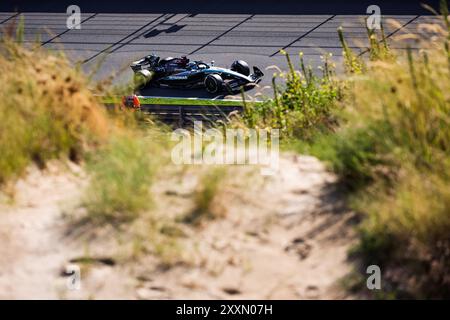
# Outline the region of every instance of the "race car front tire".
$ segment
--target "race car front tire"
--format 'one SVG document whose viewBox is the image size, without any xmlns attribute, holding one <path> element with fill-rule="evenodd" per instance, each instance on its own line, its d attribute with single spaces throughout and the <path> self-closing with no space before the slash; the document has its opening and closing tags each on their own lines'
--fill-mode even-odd
<svg viewBox="0 0 450 320">
<path fill-rule="evenodd" d="M 218 92 L 222 89 L 224 81 L 223 80 L 220 75 L 216 74 L 210 74 L 205 78 L 204 83 L 206 90 L 210 93 L 214 94 Z"/>
<path fill-rule="evenodd" d="M 152 78 L 154 73 L 152 71 L 146 70 L 140 70 L 136 72 L 135 71 L 134 80 L 135 88 L 142 88 L 146 86 L 150 82 Z"/>
</svg>

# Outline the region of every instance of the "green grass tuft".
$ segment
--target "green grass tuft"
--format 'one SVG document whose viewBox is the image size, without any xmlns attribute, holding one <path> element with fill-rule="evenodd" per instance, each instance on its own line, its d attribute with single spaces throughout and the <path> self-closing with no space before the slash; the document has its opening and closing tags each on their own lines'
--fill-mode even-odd
<svg viewBox="0 0 450 320">
<path fill-rule="evenodd" d="M 193 202 L 194 200 L 194 206 L 190 213 L 184 218 L 185 222 L 197 224 L 202 222 L 205 220 L 212 220 L 224 216 L 226 210 L 220 202 L 220 193 L 224 186 L 224 179 L 227 171 L 222 167 L 218 167 L 209 170 L 200 177 L 197 188 L 194 193 Z"/>
<path fill-rule="evenodd" d="M 107 145 L 90 156 L 88 160 L 88 171 L 91 175 L 91 182 L 85 196 L 85 205 L 92 219 L 117 222 L 132 220 L 140 213 L 150 208 L 153 202 L 150 192 L 150 188 L 155 176 L 160 156 L 150 154 L 156 150 L 148 138 L 124 133 L 113 137 Z"/>
<path fill-rule="evenodd" d="M 109 132 L 109 123 L 104 109 L 91 92 L 87 89 L 88 84 L 81 72 L 73 67 L 62 57 L 50 54 L 43 49 L 26 49 L 12 39 L 5 35 L 2 39 L 0 45 L 0 111 L 0 154 L 0 185 L 19 176 L 28 165 L 34 162 L 41 167 L 45 166 L 46 161 L 53 158 L 65 157 L 77 161 L 81 159 L 84 152 L 104 140 Z M 22 32 L 19 25 L 17 31 L 19 39 Z"/>
</svg>

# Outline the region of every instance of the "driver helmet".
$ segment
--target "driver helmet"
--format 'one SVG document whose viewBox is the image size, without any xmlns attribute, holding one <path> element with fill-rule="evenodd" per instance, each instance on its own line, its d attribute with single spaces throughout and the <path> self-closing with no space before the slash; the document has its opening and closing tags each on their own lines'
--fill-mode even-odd
<svg viewBox="0 0 450 320">
<path fill-rule="evenodd" d="M 181 65 L 186 66 L 187 66 L 190 60 L 184 55 L 179 59 Z"/>
<path fill-rule="evenodd" d="M 159 59 L 159 57 L 152 53 L 152 55 L 151 53 L 148 57 L 147 55 L 147 59 L 151 65 L 154 65 L 158 63 Z"/>
</svg>

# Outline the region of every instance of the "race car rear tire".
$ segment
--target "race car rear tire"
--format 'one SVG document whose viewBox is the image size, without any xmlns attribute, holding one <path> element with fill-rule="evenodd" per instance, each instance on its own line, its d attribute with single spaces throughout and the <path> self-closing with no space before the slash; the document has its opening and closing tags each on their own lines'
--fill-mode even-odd
<svg viewBox="0 0 450 320">
<path fill-rule="evenodd" d="M 154 73 L 148 70 L 140 70 L 134 73 L 134 82 L 135 88 L 142 88 L 149 84 L 152 78 Z"/>
<path fill-rule="evenodd" d="M 233 71 L 237 72 L 246 76 L 249 76 L 250 74 L 250 69 L 248 65 L 245 61 L 241 60 L 237 60 L 233 62 L 230 69 Z"/>
<path fill-rule="evenodd" d="M 218 92 L 222 89 L 223 85 L 223 80 L 220 75 L 216 74 L 210 74 L 205 78 L 204 83 L 205 87 L 208 92 L 213 94 Z"/>
</svg>

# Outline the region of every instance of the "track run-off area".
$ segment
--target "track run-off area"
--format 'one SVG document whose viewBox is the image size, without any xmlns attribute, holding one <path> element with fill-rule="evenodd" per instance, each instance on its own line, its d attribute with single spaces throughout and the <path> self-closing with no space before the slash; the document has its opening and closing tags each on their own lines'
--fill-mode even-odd
<svg viewBox="0 0 450 320">
<path fill-rule="evenodd" d="M 96 77 L 103 78 L 115 73 L 116 82 L 131 80 L 132 72 L 128 67 L 132 61 L 154 52 L 161 57 L 186 55 L 193 60 L 214 61 L 217 66 L 229 67 L 234 60 L 241 59 L 261 68 L 266 74 L 257 90 L 263 95 L 271 95 L 272 74 L 277 71 L 273 66 L 286 70 L 286 59 L 280 50 L 284 50 L 293 57 L 293 62 L 297 64 L 299 52 L 303 52 L 306 62 L 316 68 L 321 64 L 321 56 L 330 52 L 338 63 L 342 57 L 342 50 L 337 34 L 337 27 L 342 26 L 349 44 L 357 52 L 363 52 L 367 46 L 367 33 L 365 25 L 366 11 L 370 1 L 305 1 L 253 1 L 208 1 L 168 1 L 160 2 L 133 0 L 122 2 L 97 1 L 93 4 L 83 0 L 70 2 L 64 1 L 3 1 L 0 5 L 0 29 L 16 22 L 23 17 L 25 24 L 25 42 L 32 43 L 38 41 L 46 48 L 63 50 L 72 61 L 81 63 L 87 71 L 99 67 Z M 378 1 L 387 35 L 393 48 L 405 49 L 407 45 L 417 49 L 417 42 L 409 40 L 394 40 L 399 36 L 409 33 L 417 34 L 419 24 L 434 22 L 440 19 L 420 5 L 419 1 Z M 164 96 L 209 97 L 203 90 L 180 90 L 148 89 L 141 93 L 147 95 Z M 79 29 L 68 29 L 66 23 L 69 16 L 66 11 L 70 4 L 77 4 L 81 10 L 81 24 Z M 437 7 L 436 1 L 428 1 L 429 6 Z"/>
</svg>

